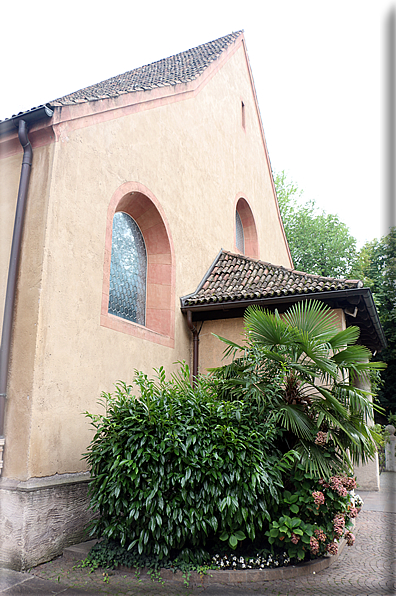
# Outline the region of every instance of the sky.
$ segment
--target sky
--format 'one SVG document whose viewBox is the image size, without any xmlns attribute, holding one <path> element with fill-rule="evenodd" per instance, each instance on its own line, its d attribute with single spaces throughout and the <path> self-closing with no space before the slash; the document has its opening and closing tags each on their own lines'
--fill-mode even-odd
<svg viewBox="0 0 396 596">
<path fill-rule="evenodd" d="M 395 0 L 333 0 L 330 4 L 313 0 L 277 0 L 243 1 L 203 0 L 196 2 L 170 0 L 160 3 L 119 0 L 113 3 L 70 0 L 64 4 L 22 0 L 16 5 L 7 0 L 1 11 L 2 31 L 0 38 L 1 72 L 0 119 L 4 119 L 110 77 L 199 45 L 240 29 L 244 32 L 273 172 L 283 171 L 303 192 L 302 201 L 314 199 L 320 209 L 337 214 L 357 240 L 358 245 L 387 233 L 391 221 L 389 173 L 389 122 L 387 106 L 390 91 L 388 37 L 390 17 L 395 11 Z"/>
</svg>

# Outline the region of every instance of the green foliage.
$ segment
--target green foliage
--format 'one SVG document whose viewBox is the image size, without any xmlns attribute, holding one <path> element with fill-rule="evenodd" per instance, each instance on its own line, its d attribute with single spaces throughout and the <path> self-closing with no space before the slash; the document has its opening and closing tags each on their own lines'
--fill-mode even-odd
<svg viewBox="0 0 396 596">
<path fill-rule="evenodd" d="M 385 470 L 386 464 L 385 449 L 385 445 L 387 438 L 388 434 L 385 430 L 385 426 L 379 425 L 381 424 L 376 424 L 374 427 L 378 437 L 377 445 L 378 445 L 377 449 L 378 453 L 379 469 L 380 474 Z"/>
<path fill-rule="evenodd" d="M 283 546 L 286 550 L 290 558 L 296 558 L 300 560 L 304 559 L 306 547 L 310 542 L 310 538 L 313 534 L 313 526 L 304 522 L 298 517 L 291 518 L 287 515 L 283 515 L 276 521 L 271 521 L 270 528 L 266 533 L 270 544 L 275 544 L 279 546 Z M 295 545 L 292 539 L 298 541 Z"/>
<path fill-rule="evenodd" d="M 90 497 L 92 509 L 101 515 L 92 522 L 91 533 L 109 540 L 114 540 L 141 555 L 156 555 L 159 561 L 178 554 L 203 560 L 206 543 L 218 539 L 225 541 L 233 548 L 246 538 L 253 541 L 269 519 L 269 503 L 277 501 L 282 469 L 288 466 L 286 460 L 278 467 L 278 452 L 272 447 L 278 431 L 273 422 L 263 419 L 243 401 L 227 401 L 218 398 L 215 385 L 208 379 L 200 378 L 196 387 L 191 387 L 188 367 L 183 365 L 180 373 L 167 382 L 163 368 L 159 368 L 157 382 L 142 373 L 136 373 L 135 383 L 141 394 L 134 397 L 132 386 L 118 382 L 114 395 L 105 393 L 106 415 L 87 414 L 96 430 L 85 458 L 91 467 Z"/>
<path fill-rule="evenodd" d="M 396 414 L 393 414 L 391 411 L 388 417 L 388 423 L 396 427 Z"/>
<path fill-rule="evenodd" d="M 256 308 L 246 309 L 245 320 L 248 342 L 247 346 L 240 348 L 232 364 L 212 372 L 221 387 L 221 393 L 224 399 L 256 402 L 261 418 L 283 430 L 282 438 L 278 445 L 283 453 L 293 450 L 299 454 L 307 470 L 319 476 L 327 477 L 334 473 L 350 471 L 354 463 L 364 462 L 373 457 L 376 451 L 376 434 L 367 421 L 372 419 L 373 409 L 369 393 L 355 387 L 352 382 L 358 377 L 370 376 L 371 371 L 383 368 L 383 363 L 366 361 L 372 356 L 365 347 L 356 344 L 359 334 L 359 329 L 353 326 L 339 332 L 334 314 L 328 306 L 316 301 L 308 301 L 294 304 L 281 318 L 279 314 Z M 225 354 L 235 353 L 236 345 L 223 339 L 228 346 Z"/>
<path fill-rule="evenodd" d="M 284 171 L 273 176 L 282 218 L 294 265 L 296 269 L 312 274 L 330 277 L 345 277 L 349 274 L 355 262 L 356 256 L 356 240 L 351 235 L 346 225 L 339 220 L 338 216 L 319 211 L 314 201 L 301 203 L 301 193 L 294 183 L 287 180 Z"/>
<path fill-rule="evenodd" d="M 381 360 L 387 363 L 387 368 L 381 374 L 383 382 L 378 391 L 378 398 L 381 404 L 388 411 L 396 408 L 396 227 L 390 229 L 390 233 L 379 240 L 374 240 L 365 244 L 360 252 L 358 261 L 353 272 L 355 276 L 360 278 L 372 291 L 387 342 L 387 348 L 381 352 Z"/>
</svg>

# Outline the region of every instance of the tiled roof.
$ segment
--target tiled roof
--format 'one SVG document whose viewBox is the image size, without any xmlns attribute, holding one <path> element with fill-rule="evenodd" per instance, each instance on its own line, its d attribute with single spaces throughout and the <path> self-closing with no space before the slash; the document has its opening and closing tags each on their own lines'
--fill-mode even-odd
<svg viewBox="0 0 396 596">
<path fill-rule="evenodd" d="M 137 91 L 147 90 L 159 87 L 174 85 L 191 81 L 200 76 L 207 67 L 220 56 L 223 51 L 241 35 L 243 31 L 238 31 L 181 53 L 138 68 L 77 91 L 50 102 L 51 105 L 67 105 L 84 102 L 94 101 Z"/>
<path fill-rule="evenodd" d="M 195 292 L 180 299 L 182 307 L 203 305 L 212 303 L 236 303 L 241 301 L 297 295 L 306 295 L 311 293 L 326 292 L 364 287 L 360 280 L 349 280 L 324 277 L 304 273 L 232 253 L 221 251 Z"/>
</svg>

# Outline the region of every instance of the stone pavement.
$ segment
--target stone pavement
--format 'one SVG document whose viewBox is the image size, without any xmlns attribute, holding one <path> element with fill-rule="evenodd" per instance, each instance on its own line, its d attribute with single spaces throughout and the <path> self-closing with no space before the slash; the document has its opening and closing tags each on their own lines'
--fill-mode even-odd
<svg viewBox="0 0 396 596">
<path fill-rule="evenodd" d="M 396 473 L 382 473 L 381 478 L 381 492 L 359 492 L 365 502 L 363 510 L 358 517 L 355 531 L 356 541 L 353 547 L 345 547 L 337 561 L 330 567 L 318 573 L 303 577 L 285 580 L 278 580 L 250 586 L 227 586 L 219 584 L 191 589 L 172 582 L 162 582 L 160 578 L 154 579 L 136 577 L 132 574 L 119 571 L 109 571 L 107 576 L 101 569 L 89 574 L 89 569 L 77 568 L 62 557 L 33 569 L 30 573 L 20 573 L 0 568 L 0 594 L 12 596 L 21 595 L 49 596 L 55 594 L 74 596 L 107 594 L 117 596 L 184 596 L 201 594 L 205 596 L 241 596 L 245 594 L 266 596 L 396 596 Z"/>
</svg>

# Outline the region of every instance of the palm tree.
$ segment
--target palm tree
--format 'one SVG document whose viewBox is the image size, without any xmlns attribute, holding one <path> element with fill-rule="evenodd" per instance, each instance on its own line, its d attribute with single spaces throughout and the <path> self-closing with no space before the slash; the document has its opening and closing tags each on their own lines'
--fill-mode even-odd
<svg viewBox="0 0 396 596">
<path fill-rule="evenodd" d="M 259 414 L 282 429 L 282 451 L 293 450 L 299 454 L 300 460 L 311 473 L 327 477 L 335 473 L 351 471 L 354 464 L 363 463 L 375 456 L 377 435 L 371 425 L 373 418 L 373 409 L 381 410 L 372 401 L 370 392 L 355 387 L 357 378 L 369 380 L 371 371 L 386 367 L 382 362 L 370 362 L 371 353 L 366 347 L 357 344 L 359 329 L 355 326 L 339 331 L 335 313 L 326 305 L 318 301 L 306 301 L 295 304 L 281 316 L 258 307 L 249 307 L 245 313 L 246 346 L 240 346 L 222 338 L 228 345 L 224 355 L 234 354 L 233 363 L 216 370 L 221 396 L 228 395 L 228 399 L 248 399 L 256 404 Z"/>
</svg>

